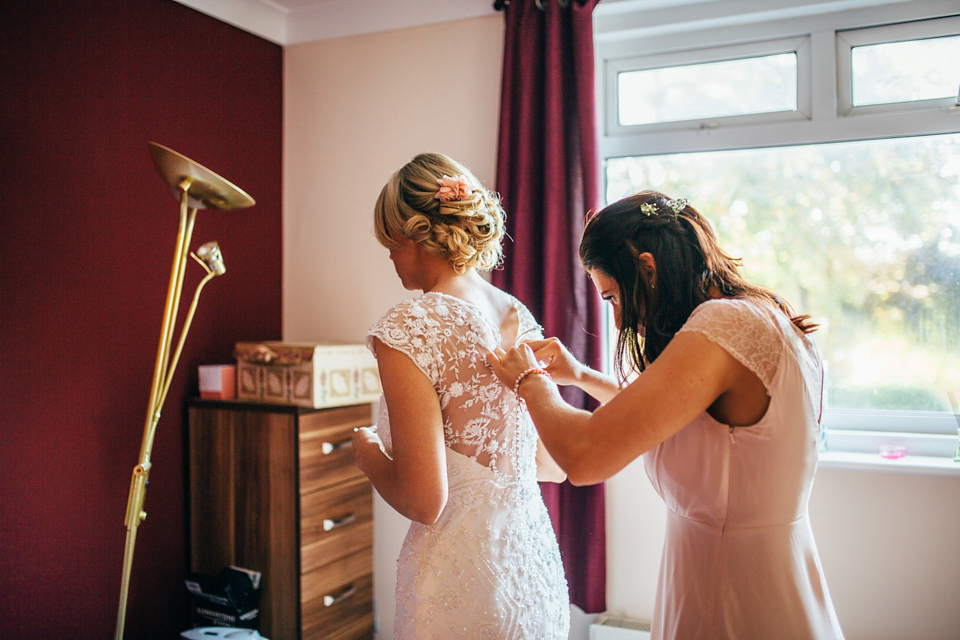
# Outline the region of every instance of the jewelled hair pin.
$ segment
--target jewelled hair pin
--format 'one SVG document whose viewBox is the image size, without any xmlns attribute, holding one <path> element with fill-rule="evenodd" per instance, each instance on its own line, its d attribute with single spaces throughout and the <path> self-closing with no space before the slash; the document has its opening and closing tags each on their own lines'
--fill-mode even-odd
<svg viewBox="0 0 960 640">
<path fill-rule="evenodd" d="M 666 206 L 671 212 L 674 217 L 677 217 L 682 210 L 689 204 L 689 200 L 683 198 L 670 200 L 666 201 Z M 653 216 L 658 214 L 658 210 L 655 204 L 651 203 L 644 203 L 640 205 L 640 212 L 647 216 Z"/>
<path fill-rule="evenodd" d="M 671 210 L 675 216 L 680 214 L 679 213 L 689 204 L 689 200 L 683 198 L 671 200 L 667 203 L 667 207 L 671 209 Z"/>
</svg>

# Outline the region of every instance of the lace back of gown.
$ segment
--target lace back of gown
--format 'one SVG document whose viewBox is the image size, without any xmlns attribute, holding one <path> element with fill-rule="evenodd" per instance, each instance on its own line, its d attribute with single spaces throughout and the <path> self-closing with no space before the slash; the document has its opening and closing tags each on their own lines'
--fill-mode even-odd
<svg viewBox="0 0 960 640">
<path fill-rule="evenodd" d="M 570 623 L 567 590 L 556 539 L 536 481 L 536 432 L 527 414 L 518 412 L 516 395 L 503 387 L 485 364 L 485 354 L 500 343 L 500 332 L 473 305 L 441 293 L 399 303 L 372 328 L 367 340 L 372 349 L 374 338 L 406 354 L 433 384 L 441 406 L 449 483 L 448 503 L 434 525 L 411 524 L 398 560 L 397 605 L 394 634 L 396 638 L 566 639 Z M 522 305 L 514 301 L 519 315 L 518 335 L 525 339 L 541 336 L 538 324 Z M 381 399 L 378 428 L 388 452 L 391 448 L 389 409 Z"/>
</svg>

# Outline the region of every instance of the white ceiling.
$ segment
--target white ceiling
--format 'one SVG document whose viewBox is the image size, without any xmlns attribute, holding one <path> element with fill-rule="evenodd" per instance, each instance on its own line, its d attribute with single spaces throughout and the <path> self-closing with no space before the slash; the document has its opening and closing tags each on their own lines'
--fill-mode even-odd
<svg viewBox="0 0 960 640">
<path fill-rule="evenodd" d="M 178 2 L 281 45 L 291 45 L 333 38 L 491 15 L 497 13 L 493 8 L 494 0 L 175 0 Z M 732 0 L 629 0 L 602 0 L 596 13 L 618 14 L 625 11 L 654 10 L 697 4 L 726 3 Z M 763 3 L 776 2 L 820 2 L 837 0 L 738 0 L 742 2 Z"/>
<path fill-rule="evenodd" d="M 435 23 L 494 14 L 493 0 L 177 0 L 178 2 L 281 45 L 289 45 L 352 35 Z"/>
</svg>

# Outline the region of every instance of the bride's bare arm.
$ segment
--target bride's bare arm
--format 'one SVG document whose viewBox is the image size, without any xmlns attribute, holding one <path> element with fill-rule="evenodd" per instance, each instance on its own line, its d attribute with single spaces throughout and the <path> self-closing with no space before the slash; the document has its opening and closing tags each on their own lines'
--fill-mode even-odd
<svg viewBox="0 0 960 640">
<path fill-rule="evenodd" d="M 446 504 L 448 492 L 441 411 L 438 398 L 432 384 L 408 356 L 376 340 L 376 352 L 384 398 L 389 411 L 392 446 L 392 458 L 385 454 L 380 441 L 372 431 L 359 429 L 353 440 L 356 464 L 370 479 L 373 485 L 386 502 L 407 518 L 426 524 L 434 524 Z"/>
</svg>

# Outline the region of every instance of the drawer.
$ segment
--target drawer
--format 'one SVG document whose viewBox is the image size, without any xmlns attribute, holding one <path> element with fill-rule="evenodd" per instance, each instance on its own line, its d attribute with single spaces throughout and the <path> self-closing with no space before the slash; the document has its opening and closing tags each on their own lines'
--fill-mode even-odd
<svg viewBox="0 0 960 640">
<path fill-rule="evenodd" d="M 340 631 L 363 622 L 364 617 L 369 617 L 372 626 L 373 609 L 372 548 L 367 548 L 357 553 L 349 555 L 321 568 L 301 576 L 301 614 L 303 638 L 319 638 L 338 637 Z"/>
<path fill-rule="evenodd" d="M 326 410 L 321 412 L 305 414 L 300 417 L 299 441 L 300 489 L 301 495 L 363 475 L 353 462 L 352 442 L 353 428 L 372 426 L 372 413 L 370 405 L 362 405 Z"/>
<path fill-rule="evenodd" d="M 318 627 L 315 632 L 303 636 L 303 640 L 372 640 L 374 637 L 374 617 L 372 611 L 366 615 L 358 619 L 351 624 L 328 632 Z"/>
<path fill-rule="evenodd" d="M 330 562 L 372 546 L 373 529 L 372 512 L 372 488 L 365 476 L 349 480 L 341 484 L 301 496 L 300 500 L 301 508 L 301 573 L 308 573 Z"/>
</svg>

